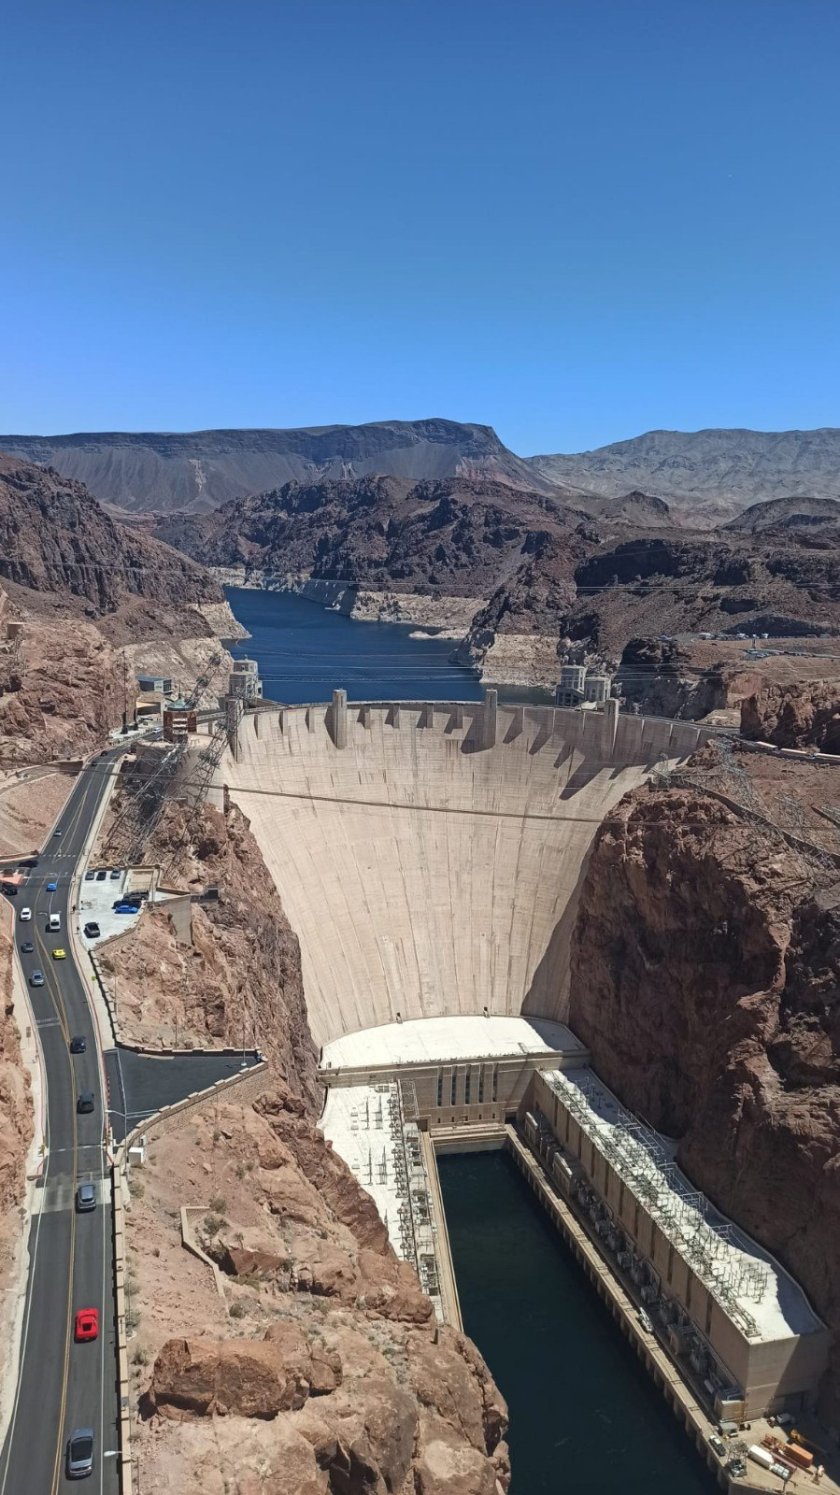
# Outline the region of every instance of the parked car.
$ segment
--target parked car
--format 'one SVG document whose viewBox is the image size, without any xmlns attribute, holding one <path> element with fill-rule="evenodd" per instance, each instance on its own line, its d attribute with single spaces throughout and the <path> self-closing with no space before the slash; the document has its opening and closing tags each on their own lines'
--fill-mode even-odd
<svg viewBox="0 0 840 1495">
<path fill-rule="evenodd" d="M 94 870 L 88 870 L 85 874 L 85 881 L 89 881 L 94 880 L 96 874 Z"/>
<path fill-rule="evenodd" d="M 137 914 L 140 908 L 140 904 L 130 903 L 121 900 L 114 903 L 113 907 L 113 911 L 118 914 Z"/>
<path fill-rule="evenodd" d="M 25 906 L 19 911 L 19 919 L 23 922 L 31 921 L 32 917 L 31 907 Z"/>
<path fill-rule="evenodd" d="M 86 1037 L 83 1035 L 75 1035 L 70 1039 L 69 1049 L 71 1054 L 81 1054 L 86 1052 L 87 1046 Z"/>
<path fill-rule="evenodd" d="M 95 1210 L 97 1200 L 95 1183 L 87 1182 L 79 1185 L 76 1191 L 76 1209 L 78 1213 L 90 1212 Z"/>
<path fill-rule="evenodd" d="M 99 869 L 96 873 L 96 880 L 101 881 L 105 880 L 107 874 L 106 869 Z"/>
<path fill-rule="evenodd" d="M 94 921 L 88 921 L 84 926 L 84 936 L 91 939 L 99 938 L 101 934 L 100 926 Z"/>
<path fill-rule="evenodd" d="M 110 871 L 110 878 L 113 880 L 118 880 L 121 876 L 121 871 L 118 869 L 114 869 Z"/>
<path fill-rule="evenodd" d="M 29 980 L 30 987 L 43 987 L 45 983 L 45 979 L 43 973 L 40 969 L 34 969 L 30 975 Z"/>
<path fill-rule="evenodd" d="M 79 1093 L 77 1101 L 77 1112 L 81 1114 L 94 1112 L 95 1107 L 95 1097 L 93 1092 L 89 1091 L 83 1091 Z"/>
<path fill-rule="evenodd" d="M 717 1434 L 711 1434 L 708 1439 L 710 1446 L 720 1459 L 725 1459 L 727 1452 L 726 1444 Z"/>
<path fill-rule="evenodd" d="M 79 1428 L 73 1431 L 68 1441 L 66 1457 L 66 1473 L 69 1480 L 88 1477 L 92 1474 L 94 1462 L 94 1433 L 92 1428 Z"/>
<path fill-rule="evenodd" d="M 20 950 L 22 954 L 31 955 L 34 951 L 34 944 L 30 941 L 23 941 L 20 946 Z"/>
<path fill-rule="evenodd" d="M 75 1313 L 74 1337 L 77 1342 L 84 1342 L 97 1339 L 99 1327 L 99 1315 L 97 1308 L 82 1308 Z"/>
<path fill-rule="evenodd" d="M 653 1334 L 654 1330 L 654 1325 L 647 1311 L 643 1308 L 639 1308 L 637 1312 L 638 1321 L 645 1332 Z"/>
</svg>

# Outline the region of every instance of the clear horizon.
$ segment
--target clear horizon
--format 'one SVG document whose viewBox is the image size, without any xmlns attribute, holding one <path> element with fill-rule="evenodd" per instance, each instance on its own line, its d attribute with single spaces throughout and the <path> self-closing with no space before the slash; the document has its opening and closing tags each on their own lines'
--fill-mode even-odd
<svg viewBox="0 0 840 1495">
<path fill-rule="evenodd" d="M 6 220 L 0 256 L 4 301 L 0 428 L 22 434 L 302 427 L 430 418 L 417 411 L 490 426 L 516 454 L 583 451 L 655 430 L 810 430 L 840 426 L 840 284 L 837 273 L 840 9 L 829 0 L 627 0 L 419 1 L 244 0 L 236 7 L 210 0 L 120 8 L 95 0 L 78 10 L 47 0 L 6 17 Z"/>
</svg>

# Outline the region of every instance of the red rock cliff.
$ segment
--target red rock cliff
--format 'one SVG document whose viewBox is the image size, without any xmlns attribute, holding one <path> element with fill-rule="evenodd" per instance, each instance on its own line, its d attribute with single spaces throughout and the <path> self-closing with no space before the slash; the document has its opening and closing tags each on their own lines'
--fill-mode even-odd
<svg viewBox="0 0 840 1495">
<path fill-rule="evenodd" d="M 698 791 L 637 791 L 623 800 L 599 831 L 583 889 L 572 954 L 571 1025 L 591 1047 L 594 1068 L 630 1108 L 679 1141 L 678 1160 L 694 1183 L 785 1262 L 836 1333 L 840 1328 L 840 1279 L 836 1271 L 840 1208 L 840 868 L 834 860 L 796 851 L 781 838 Z M 823 1412 L 840 1422 L 840 1354 L 837 1349 L 824 1384 Z"/>
</svg>

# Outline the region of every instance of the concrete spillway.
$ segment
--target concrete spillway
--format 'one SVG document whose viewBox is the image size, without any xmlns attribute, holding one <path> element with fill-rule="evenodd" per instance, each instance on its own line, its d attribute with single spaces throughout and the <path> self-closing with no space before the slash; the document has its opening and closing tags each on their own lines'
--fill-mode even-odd
<svg viewBox="0 0 840 1495">
<path fill-rule="evenodd" d="M 347 707 L 335 705 L 263 711 L 243 718 L 220 770 L 234 800 L 247 816 L 300 942 L 309 1021 L 316 1042 L 323 1044 L 348 1032 L 402 1019 L 462 1014 L 533 1015 L 562 1021 L 567 1014 L 570 938 L 586 857 L 603 816 L 664 757 L 676 762 L 694 750 L 702 734 L 694 727 L 600 713 L 471 705 L 385 704 Z"/>
</svg>

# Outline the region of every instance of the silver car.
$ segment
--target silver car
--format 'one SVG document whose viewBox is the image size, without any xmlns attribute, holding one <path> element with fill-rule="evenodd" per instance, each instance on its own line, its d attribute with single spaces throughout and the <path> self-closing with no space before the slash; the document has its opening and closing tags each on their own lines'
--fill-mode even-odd
<svg viewBox="0 0 840 1495">
<path fill-rule="evenodd" d="M 96 1188 L 95 1183 L 87 1182 L 79 1185 L 76 1192 L 76 1208 L 78 1213 L 89 1212 L 95 1210 L 97 1201 Z"/>
<path fill-rule="evenodd" d="M 93 1471 L 94 1433 L 92 1428 L 80 1428 L 73 1431 L 68 1441 L 66 1459 L 66 1473 L 68 1479 L 78 1479 L 90 1476 Z"/>
</svg>

